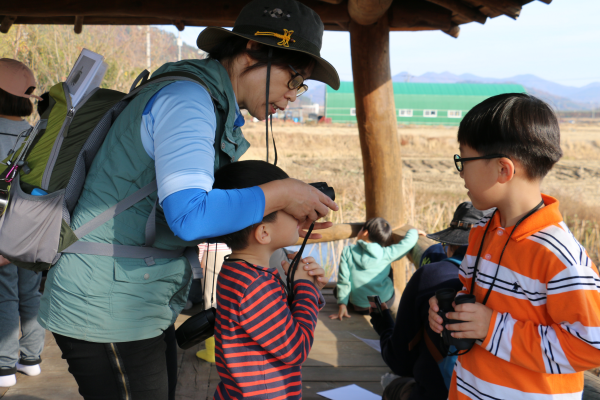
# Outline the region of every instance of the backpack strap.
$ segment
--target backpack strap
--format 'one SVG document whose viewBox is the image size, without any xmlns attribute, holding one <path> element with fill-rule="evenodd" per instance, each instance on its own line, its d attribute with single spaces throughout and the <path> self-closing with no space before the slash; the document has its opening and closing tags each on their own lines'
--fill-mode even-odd
<svg viewBox="0 0 600 400">
<path fill-rule="evenodd" d="M 147 265 L 155 265 L 154 258 L 178 258 L 184 254 L 185 248 L 170 250 L 160 249 L 152 247 L 154 243 L 156 235 L 156 215 L 157 199 L 146 223 L 145 236 L 145 246 L 131 246 L 77 241 L 61 252 L 64 253 L 73 253 L 117 257 L 128 258 L 145 259 Z M 155 180 L 143 187 L 75 230 L 74 234 L 80 239 L 119 214 L 126 210 L 157 190 L 157 182 Z"/>
<path fill-rule="evenodd" d="M 144 72 L 137 77 L 135 83 L 141 79 L 143 83 L 134 89 L 129 92 L 122 100 L 126 100 L 137 95 L 141 90 L 145 88 L 149 85 L 156 83 L 168 81 L 188 81 L 193 82 L 199 84 L 206 89 L 212 98 L 212 93 L 204 81 L 197 76 L 191 73 L 183 72 L 172 72 L 161 74 L 144 81 L 142 76 Z"/>
</svg>

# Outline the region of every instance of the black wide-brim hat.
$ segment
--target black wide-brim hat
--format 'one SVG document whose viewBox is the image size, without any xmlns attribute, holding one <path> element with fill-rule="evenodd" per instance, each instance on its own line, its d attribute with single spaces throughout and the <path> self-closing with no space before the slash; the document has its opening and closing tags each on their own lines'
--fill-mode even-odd
<svg viewBox="0 0 600 400">
<path fill-rule="evenodd" d="M 484 215 L 484 212 L 474 208 L 471 202 L 462 202 L 457 208 L 454 214 L 450 227 L 441 231 L 427 235 L 427 237 L 436 241 L 451 245 L 464 246 L 468 245 L 470 229 L 482 219 Z"/>
<path fill-rule="evenodd" d="M 232 36 L 237 36 L 249 39 L 270 46 L 304 53 L 310 55 L 316 63 L 310 78 L 327 84 L 335 90 L 339 89 L 340 83 L 339 75 L 333 66 L 321 57 L 320 52 L 322 45 L 324 26 L 318 14 L 305 5 L 295 0 L 254 0 L 247 4 L 242 10 L 237 18 L 232 31 L 219 27 L 207 27 L 200 34 L 197 40 L 198 48 L 209 53 L 226 39 Z"/>
</svg>

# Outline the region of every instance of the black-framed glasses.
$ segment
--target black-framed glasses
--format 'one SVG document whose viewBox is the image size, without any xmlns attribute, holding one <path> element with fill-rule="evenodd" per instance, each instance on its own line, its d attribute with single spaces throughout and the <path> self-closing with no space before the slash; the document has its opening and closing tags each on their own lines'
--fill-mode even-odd
<svg viewBox="0 0 600 400">
<path fill-rule="evenodd" d="M 507 156 L 502 154 L 492 154 L 484 156 L 476 157 L 462 158 L 460 155 L 456 154 L 454 156 L 454 161 L 456 169 L 460 172 L 462 172 L 464 167 L 463 163 L 467 161 L 479 160 L 484 159 L 506 158 L 510 159 L 511 158 Z"/>
<path fill-rule="evenodd" d="M 290 90 L 297 90 L 296 98 L 297 97 L 298 97 L 305 93 L 308 89 L 308 86 L 304 84 L 304 80 L 303 76 L 299 73 L 290 65 L 289 66 L 295 74 L 290 80 L 288 83 L 288 86 Z"/>
</svg>

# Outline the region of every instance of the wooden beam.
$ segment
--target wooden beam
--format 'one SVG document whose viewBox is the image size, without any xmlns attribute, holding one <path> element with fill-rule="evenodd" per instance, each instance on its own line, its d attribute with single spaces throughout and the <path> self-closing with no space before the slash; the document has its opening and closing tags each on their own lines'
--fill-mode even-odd
<svg viewBox="0 0 600 400">
<path fill-rule="evenodd" d="M 10 29 L 13 24 L 17 18 L 18 17 L 14 16 L 5 15 L 0 24 L 0 32 L 6 34 Z"/>
<path fill-rule="evenodd" d="M 482 5 L 491 9 L 497 10 L 502 13 L 516 20 L 519 16 L 522 8 L 522 4 L 515 0 L 476 0 L 476 3 L 480 3 Z"/>
<path fill-rule="evenodd" d="M 443 32 L 457 39 L 460 33 L 460 28 L 458 25 L 454 25 L 453 27 L 448 30 L 443 30 Z"/>
<path fill-rule="evenodd" d="M 538 0 L 546 4 L 551 4 L 552 0 Z"/>
<path fill-rule="evenodd" d="M 373 24 L 383 16 L 388 10 L 392 3 L 392 0 L 348 0 L 348 12 L 352 20 L 362 25 L 369 25 Z"/>
<path fill-rule="evenodd" d="M 207 21 L 208 25 L 231 26 L 248 0 L 231 0 L 205 1 L 179 0 L 176 7 L 172 2 L 160 0 L 144 0 L 142 8 L 139 1 L 106 0 L 100 1 L 69 1 L 68 7 L 62 2 L 50 2 L 46 0 L 29 0 L 25 3 L 16 1 L 3 1 L 0 5 L 0 15 L 15 15 L 33 17 L 63 17 L 67 14 L 80 16 L 123 17 L 147 17 L 185 21 L 190 20 L 200 20 Z M 349 16 L 346 4 L 330 4 L 315 0 L 304 0 L 303 3 L 318 13 L 324 23 L 336 23 L 340 21 L 349 22 Z M 22 10 L 21 14 L 12 10 Z"/>
<path fill-rule="evenodd" d="M 363 221 L 360 223 L 355 223 L 337 224 L 328 229 L 313 231 L 322 235 L 321 239 L 312 240 L 308 240 L 307 244 L 329 242 L 348 239 L 355 238 L 364 225 Z M 301 237 L 295 245 L 301 245 L 303 241 Z"/>
<path fill-rule="evenodd" d="M 366 219 L 377 217 L 385 218 L 394 228 L 404 225 L 402 193 L 402 164 L 397 129 L 397 124 L 389 55 L 389 16 L 385 15 L 372 25 L 364 26 L 354 21 L 350 21 L 350 31 L 356 114 L 363 161 L 366 208 Z M 405 286 L 405 260 L 393 263 L 394 285 L 399 297 Z"/>
<path fill-rule="evenodd" d="M 80 34 L 82 31 L 84 17 L 82 16 L 75 16 L 74 27 L 74 31 L 76 34 Z"/>
<path fill-rule="evenodd" d="M 174 24 L 175 26 L 180 32 L 184 30 L 186 25 L 185 24 L 183 21 L 179 20 L 176 20 Z"/>
<path fill-rule="evenodd" d="M 462 16 L 470 20 L 483 24 L 486 22 L 487 17 L 476 9 L 469 6 L 459 0 L 426 0 L 428 1 L 448 9 L 453 12 L 453 17 L 457 14 Z"/>
<path fill-rule="evenodd" d="M 446 31 L 452 29 L 455 24 L 452 21 L 452 11 L 433 3 L 427 2 L 394 2 L 390 8 L 389 17 L 390 17 L 389 24 L 392 30 L 396 30 L 396 28 L 421 28 L 429 28 L 442 30 Z M 402 30 L 409 30 L 407 29 L 399 29 Z"/>
<path fill-rule="evenodd" d="M 438 243 L 426 237 L 419 236 L 417 243 L 411 250 L 407 255 L 407 258 L 414 264 L 416 268 L 420 268 L 420 261 L 423 254 L 429 247 Z M 393 243 L 396 244 L 405 237 L 408 230 L 415 228 L 407 224 L 393 231 Z"/>
<path fill-rule="evenodd" d="M 340 4 L 345 0 L 320 0 L 320 1 L 331 4 Z"/>
</svg>

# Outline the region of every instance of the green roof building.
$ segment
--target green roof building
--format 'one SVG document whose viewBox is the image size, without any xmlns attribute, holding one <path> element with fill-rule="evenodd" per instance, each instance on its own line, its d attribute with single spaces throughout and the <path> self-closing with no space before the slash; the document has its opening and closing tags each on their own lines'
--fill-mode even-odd
<svg viewBox="0 0 600 400">
<path fill-rule="evenodd" d="M 525 89 L 521 85 L 513 84 L 423 83 L 393 82 L 397 122 L 403 124 L 430 125 L 458 125 L 466 113 L 475 105 L 492 96 L 505 93 L 524 93 Z M 342 82 L 339 90 L 335 91 L 326 85 L 325 110 L 325 116 L 335 122 L 343 123 L 356 122 L 356 115 L 354 91 L 352 82 Z"/>
</svg>

